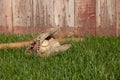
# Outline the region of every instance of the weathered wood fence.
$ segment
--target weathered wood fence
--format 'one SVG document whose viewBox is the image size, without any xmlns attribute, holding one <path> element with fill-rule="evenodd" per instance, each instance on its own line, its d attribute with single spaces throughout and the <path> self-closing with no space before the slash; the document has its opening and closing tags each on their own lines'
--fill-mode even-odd
<svg viewBox="0 0 120 80">
<path fill-rule="evenodd" d="M 119 22 L 120 16 L 120 7 L 119 5 L 120 1 L 118 0 L 0 0 L 0 32 L 4 32 L 21 33 L 25 33 L 30 32 L 30 33 L 39 31 L 51 26 L 57 26 L 62 28 L 62 31 L 68 30 L 67 31 L 71 30 L 75 30 L 78 34 L 82 35 L 84 34 L 103 35 L 120 35 L 120 26 Z"/>
</svg>

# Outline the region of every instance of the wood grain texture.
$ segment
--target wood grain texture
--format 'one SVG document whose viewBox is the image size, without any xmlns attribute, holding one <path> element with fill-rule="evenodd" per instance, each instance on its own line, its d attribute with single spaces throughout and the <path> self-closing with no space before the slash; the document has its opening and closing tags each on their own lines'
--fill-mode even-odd
<svg viewBox="0 0 120 80">
<path fill-rule="evenodd" d="M 97 4 L 96 7 L 96 14 L 97 16 L 96 17 L 97 27 L 101 26 L 102 27 L 115 26 L 115 20 L 116 22 L 115 17 L 116 17 L 115 14 L 116 16 L 115 12 L 116 8 L 115 10 L 115 0 L 97 0 L 96 3 Z"/>
<path fill-rule="evenodd" d="M 16 26 L 74 26 L 74 0 L 48 0 L 50 1 L 46 0 L 21 0 L 23 1 L 19 0 L 14 0 L 12 1 L 13 5 L 13 25 Z"/>
<path fill-rule="evenodd" d="M 95 27 L 95 0 L 75 0 L 75 26 L 78 27 Z"/>
<path fill-rule="evenodd" d="M 26 27 L 26 32 L 27 32 L 31 31 L 29 29 L 31 26 L 34 30 L 31 32 L 35 33 L 37 28 L 40 27 L 49 27 L 53 26 L 66 27 L 80 27 L 82 30 L 81 34 L 91 33 L 96 35 L 97 34 L 105 34 L 109 35 L 113 34 L 114 35 L 118 35 L 120 32 L 120 23 L 119 21 L 120 17 L 119 15 L 120 11 L 119 7 L 120 8 L 119 4 L 120 2 L 119 0 L 0 0 L 0 25 L 2 30 L 0 30 L 0 31 L 7 32 L 19 32 L 19 27 Z M 2 28 L 5 27 L 4 29 Z"/>
<path fill-rule="evenodd" d="M 108 35 L 116 35 L 116 4 L 115 0 L 97 0 L 96 3 L 97 4 L 96 7 L 96 20 L 97 34 L 98 34 L 102 35 L 101 34 L 105 35 L 103 34 Z"/>
<path fill-rule="evenodd" d="M 3 26 L 8 26 L 8 25 L 7 22 L 8 24 L 7 17 L 7 0 L 0 0 L 0 25 Z"/>
<path fill-rule="evenodd" d="M 117 36 L 120 36 L 120 0 L 116 0 L 116 32 Z"/>
<path fill-rule="evenodd" d="M 13 8 L 13 26 L 33 26 L 33 20 L 32 22 L 33 18 L 32 12 L 33 6 L 32 8 L 33 3 L 32 0 L 12 0 L 13 6 L 12 4 Z"/>
</svg>

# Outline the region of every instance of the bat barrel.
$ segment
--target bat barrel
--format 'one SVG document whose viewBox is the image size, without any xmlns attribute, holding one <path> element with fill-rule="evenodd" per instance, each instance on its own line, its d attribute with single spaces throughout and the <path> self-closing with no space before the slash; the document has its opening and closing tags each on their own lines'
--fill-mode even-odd
<svg viewBox="0 0 120 80">
<path fill-rule="evenodd" d="M 20 48 L 26 46 L 27 46 L 33 42 L 31 41 L 23 41 L 25 42 L 21 42 L 9 43 L 0 44 L 0 49 L 7 48 Z"/>
</svg>

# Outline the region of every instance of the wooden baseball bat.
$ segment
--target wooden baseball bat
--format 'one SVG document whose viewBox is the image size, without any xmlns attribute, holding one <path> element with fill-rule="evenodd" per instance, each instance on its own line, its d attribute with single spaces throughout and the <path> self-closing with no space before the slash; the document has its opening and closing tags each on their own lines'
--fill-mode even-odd
<svg viewBox="0 0 120 80">
<path fill-rule="evenodd" d="M 26 46 L 28 46 L 33 43 L 32 39 L 31 41 L 24 41 L 20 42 L 6 43 L 0 44 L 0 49 L 7 48 L 20 48 Z M 56 39 L 57 41 L 61 43 L 66 41 L 67 40 L 72 40 L 77 42 L 82 41 L 83 41 L 83 38 L 75 38 L 69 39 L 65 38 L 63 39 Z"/>
<path fill-rule="evenodd" d="M 26 46 L 27 46 L 33 42 L 31 41 L 25 41 L 21 42 L 17 42 L 11 43 L 6 43 L 0 44 L 0 49 L 7 48 L 20 48 Z"/>
</svg>

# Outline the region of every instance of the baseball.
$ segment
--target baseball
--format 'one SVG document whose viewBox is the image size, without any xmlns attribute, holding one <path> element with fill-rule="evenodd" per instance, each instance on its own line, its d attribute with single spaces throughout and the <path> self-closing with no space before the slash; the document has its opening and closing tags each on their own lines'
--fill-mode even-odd
<svg viewBox="0 0 120 80">
<path fill-rule="evenodd" d="M 50 44 L 48 40 L 44 40 L 40 48 L 40 51 L 43 52 L 47 51 L 50 47 Z"/>
</svg>

